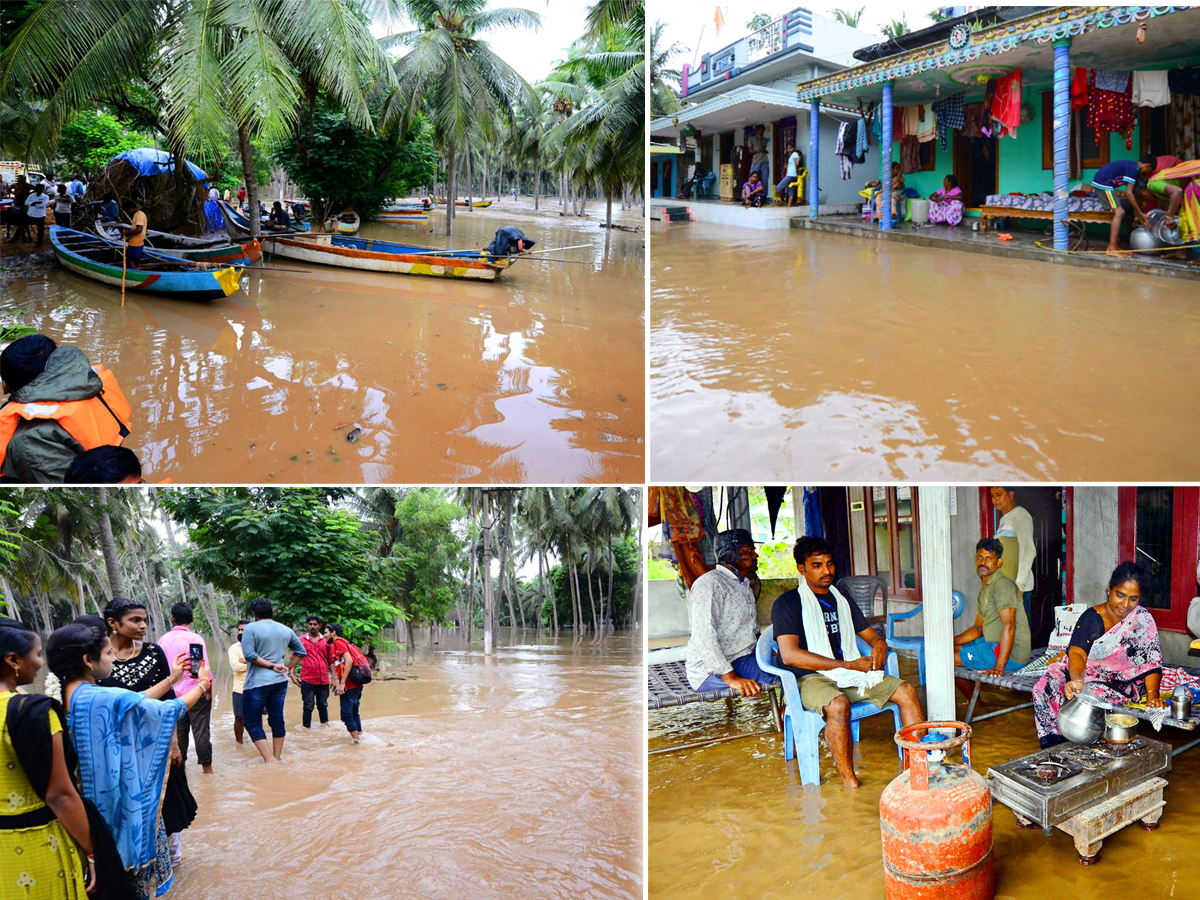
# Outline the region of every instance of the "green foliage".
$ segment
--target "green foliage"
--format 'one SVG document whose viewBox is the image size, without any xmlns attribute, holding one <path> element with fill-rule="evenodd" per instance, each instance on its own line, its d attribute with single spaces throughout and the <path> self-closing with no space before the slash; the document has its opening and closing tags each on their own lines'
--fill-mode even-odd
<svg viewBox="0 0 1200 900">
<path fill-rule="evenodd" d="M 678 572 L 667 560 L 660 558 L 648 555 L 648 578 L 651 580 L 675 580 L 678 576 Z"/>
<path fill-rule="evenodd" d="M 8 499 L 0 498 L 0 571 L 4 566 L 15 562 L 21 539 L 21 535 L 10 529 L 10 525 L 15 527 L 19 513 L 17 508 Z"/>
<path fill-rule="evenodd" d="M 837 21 L 852 28 L 857 28 L 865 11 L 865 6 L 855 11 L 840 9 L 841 8 L 832 10 L 832 14 Z"/>
<path fill-rule="evenodd" d="M 890 39 L 895 40 L 902 36 L 911 32 L 911 28 L 906 21 L 906 16 L 903 15 L 899 20 L 892 20 L 881 28 L 883 34 Z"/>
<path fill-rule="evenodd" d="M 746 24 L 746 28 L 752 32 L 758 31 L 770 24 L 773 20 L 772 16 L 765 13 L 756 13 Z"/>
<path fill-rule="evenodd" d="M 413 188 L 433 182 L 437 169 L 437 155 L 433 147 L 430 125 L 420 117 L 398 137 L 394 133 L 377 131 L 369 133 L 351 124 L 342 113 L 321 106 L 310 121 L 302 121 L 288 139 L 276 146 L 274 158 L 313 203 L 314 214 L 324 210 L 322 217 L 352 206 L 364 219 L 371 219 L 388 200 L 403 195 Z"/>
<path fill-rule="evenodd" d="M 83 173 L 89 178 L 93 177 L 108 164 L 113 157 L 123 152 L 152 144 L 146 137 L 128 129 L 116 117 L 100 112 L 86 112 L 75 116 L 63 130 L 57 152 L 67 162 L 69 171 Z"/>
<path fill-rule="evenodd" d="M 233 150 L 222 163 L 218 175 L 210 173 L 210 182 L 220 191 L 227 189 L 234 191 L 244 183 L 244 177 L 241 157 L 239 151 Z M 258 140 L 252 140 L 253 152 L 252 157 L 254 166 L 256 183 L 261 186 L 269 185 L 273 172 L 271 152 L 265 144 Z"/>
<path fill-rule="evenodd" d="M 613 577 L 613 600 L 609 613 L 614 624 L 620 628 L 631 616 L 635 582 L 642 576 L 638 570 L 638 550 L 637 541 L 633 533 L 614 540 L 613 553 L 615 570 Z M 554 594 L 546 600 L 556 604 L 561 629 L 568 630 L 572 620 L 571 595 L 567 567 L 559 563 L 550 570 L 550 578 Z M 603 564 L 595 567 L 591 573 L 592 593 L 598 609 L 601 594 L 607 592 L 608 573 Z M 586 570 L 582 565 L 578 565 L 579 588 L 585 625 L 591 626 L 592 607 L 589 603 Z M 549 608 L 544 615 L 549 619 Z"/>
<path fill-rule="evenodd" d="M 946 21 L 951 18 L 948 12 L 948 8 L 943 7 L 939 7 L 928 13 L 927 17 L 935 23 L 940 23 Z"/>
<path fill-rule="evenodd" d="M 462 508 L 446 500 L 442 491 L 436 488 L 419 488 L 406 490 L 395 506 L 395 521 L 402 540 L 384 542 L 390 546 L 390 555 L 380 560 L 380 588 L 405 619 L 438 624 L 446 623 L 457 598 L 457 579 L 455 573 L 461 551 L 461 539 L 453 532 L 453 524 L 465 514 Z"/>
<path fill-rule="evenodd" d="M 328 621 L 339 621 L 350 638 L 358 643 L 374 638 L 398 611 L 375 593 L 375 572 L 371 552 L 372 539 L 353 514 L 332 504 L 347 494 L 344 490 L 328 488 L 243 488 L 209 489 L 194 488 L 162 493 L 162 502 L 173 517 L 187 525 L 193 546 L 184 553 L 184 565 L 200 579 L 245 598 L 263 595 L 273 602 L 276 619 L 292 626 L 313 612 Z"/>
</svg>

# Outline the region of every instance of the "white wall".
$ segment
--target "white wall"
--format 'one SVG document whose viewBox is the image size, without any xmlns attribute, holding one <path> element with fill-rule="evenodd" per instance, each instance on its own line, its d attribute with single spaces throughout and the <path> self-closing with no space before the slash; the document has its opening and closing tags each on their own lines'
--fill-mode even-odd
<svg viewBox="0 0 1200 900">
<path fill-rule="evenodd" d="M 690 627 L 686 600 L 680 594 L 675 580 L 652 580 L 648 582 L 647 623 L 649 640 L 683 635 L 685 639 L 690 632 Z"/>
<path fill-rule="evenodd" d="M 868 149 L 865 163 L 852 167 L 850 180 L 841 180 L 840 159 L 834 153 L 839 124 L 846 119 L 822 113 L 820 117 L 820 154 L 818 178 L 821 204 L 860 204 L 864 201 L 858 194 L 868 180 L 877 179 L 880 165 L 880 147 L 872 135 L 872 145 Z M 804 155 L 806 164 L 811 166 L 810 155 L 810 109 L 806 106 L 797 113 L 798 124 L 797 140 Z"/>
<path fill-rule="evenodd" d="M 1073 601 L 1095 605 L 1104 601 L 1109 578 L 1118 562 L 1118 509 L 1117 488 L 1113 486 L 1081 487 L 1074 489 L 1074 548 L 1074 576 Z"/>
</svg>

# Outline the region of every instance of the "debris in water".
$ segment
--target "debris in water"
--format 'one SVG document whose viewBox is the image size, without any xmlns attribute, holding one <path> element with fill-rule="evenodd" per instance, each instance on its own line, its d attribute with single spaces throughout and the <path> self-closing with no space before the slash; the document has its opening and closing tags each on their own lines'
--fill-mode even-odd
<svg viewBox="0 0 1200 900">
<path fill-rule="evenodd" d="M 440 382 L 436 384 L 437 388 L 441 390 L 445 390 L 449 387 L 445 382 Z"/>
<path fill-rule="evenodd" d="M 346 437 L 348 442 L 353 443 L 357 441 L 363 430 L 359 427 L 356 427 L 348 433 Z"/>
</svg>

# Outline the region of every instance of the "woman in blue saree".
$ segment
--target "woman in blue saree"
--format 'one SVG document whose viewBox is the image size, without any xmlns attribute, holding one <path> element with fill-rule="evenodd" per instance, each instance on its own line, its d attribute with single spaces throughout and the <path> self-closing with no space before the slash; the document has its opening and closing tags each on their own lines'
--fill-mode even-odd
<svg viewBox="0 0 1200 900">
<path fill-rule="evenodd" d="M 110 827 L 126 871 L 140 899 L 146 900 L 169 891 L 172 877 L 165 833 L 162 829 L 159 808 L 176 721 L 210 689 L 212 677 L 207 665 L 201 667 L 198 685 L 179 699 L 159 701 L 125 689 L 97 686 L 95 682 L 110 675 L 115 657 L 107 634 L 88 624 L 72 624 L 56 630 L 46 642 L 49 666 L 62 682 L 68 729 L 77 750 L 82 793 L 95 804 Z"/>
</svg>

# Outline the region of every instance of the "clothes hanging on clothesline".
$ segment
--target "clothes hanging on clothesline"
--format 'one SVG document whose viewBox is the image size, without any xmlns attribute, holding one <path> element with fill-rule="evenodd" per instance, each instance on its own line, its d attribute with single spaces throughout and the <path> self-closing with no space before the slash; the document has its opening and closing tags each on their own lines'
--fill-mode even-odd
<svg viewBox="0 0 1200 900">
<path fill-rule="evenodd" d="M 902 117 L 901 137 L 910 136 L 917 136 L 920 129 L 920 107 L 908 107 L 901 110 Z"/>
<path fill-rule="evenodd" d="M 935 101 L 932 105 L 933 112 L 936 117 L 936 129 L 940 150 L 945 153 L 948 149 L 948 130 L 952 128 L 956 130 L 961 130 L 965 119 L 964 106 L 965 92 L 960 92 L 949 97 Z"/>
<path fill-rule="evenodd" d="M 919 171 L 921 167 L 920 160 L 920 145 L 915 135 L 909 135 L 901 138 L 900 161 L 902 174 L 908 174 Z"/>
<path fill-rule="evenodd" d="M 1095 73 L 1095 86 L 1099 89 L 1122 94 L 1129 85 L 1130 71 L 1114 70 L 1105 70 L 1097 69 Z"/>
<path fill-rule="evenodd" d="M 931 107 L 926 107 L 923 105 L 918 107 L 918 130 L 917 137 L 919 142 L 924 143 L 934 140 L 937 135 L 937 129 L 936 116 Z"/>
<path fill-rule="evenodd" d="M 1131 94 L 1131 103 L 1134 108 L 1170 106 L 1171 94 L 1169 86 L 1168 71 L 1133 71 Z"/>
<path fill-rule="evenodd" d="M 1016 69 L 996 81 L 991 110 L 991 115 L 999 137 L 1009 136 L 1016 137 L 1017 129 L 1020 123 L 1020 113 L 1022 86 L 1022 69 Z"/>
<path fill-rule="evenodd" d="M 992 122 L 992 112 L 994 101 L 996 86 L 996 79 L 989 79 L 985 87 L 985 95 L 982 105 L 982 120 L 981 131 L 984 136 L 988 137 L 992 137 L 993 133 Z"/>
<path fill-rule="evenodd" d="M 1073 71 L 1070 89 L 1070 103 L 1072 112 L 1086 106 L 1088 102 L 1088 69 L 1084 67 L 1077 67 Z"/>
<path fill-rule="evenodd" d="M 1175 94 L 1200 95 L 1200 67 L 1179 70 L 1170 70 L 1168 77 L 1169 90 Z"/>
<path fill-rule="evenodd" d="M 1122 92 L 1112 91 L 1098 87 L 1099 70 L 1092 70 L 1089 79 L 1089 95 L 1087 127 L 1099 132 L 1117 132 L 1126 134 L 1126 150 L 1132 150 L 1132 132 L 1136 119 L 1131 99 L 1132 92 L 1131 79 L 1127 79 Z"/>
<path fill-rule="evenodd" d="M 960 132 L 964 138 L 976 138 L 984 136 L 981 129 L 984 121 L 982 101 L 964 105 L 963 114 L 963 125 Z"/>
</svg>

